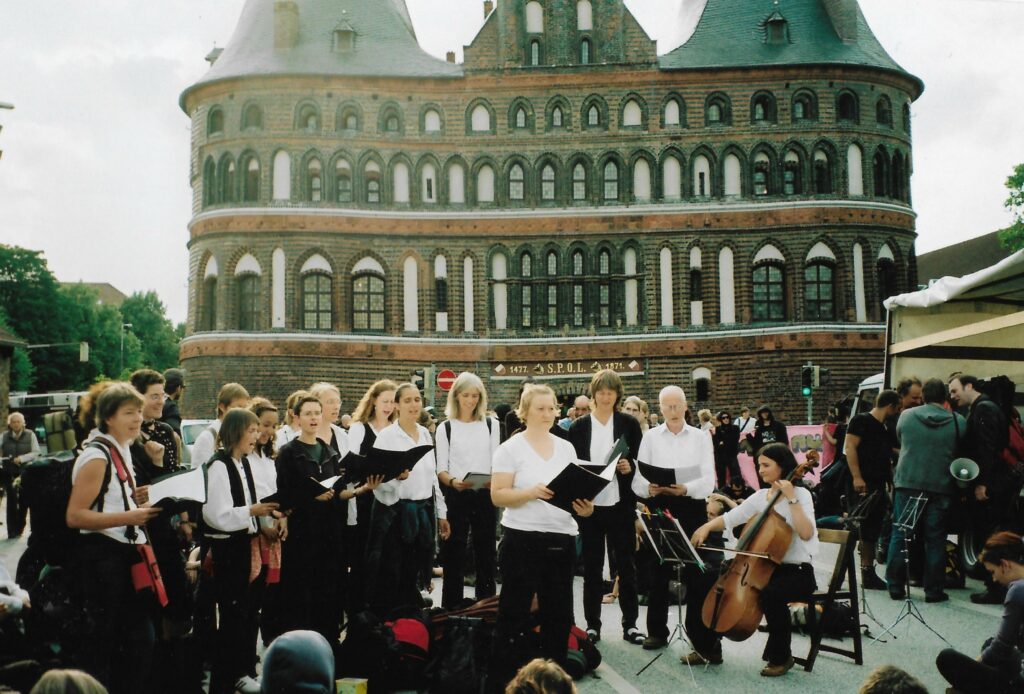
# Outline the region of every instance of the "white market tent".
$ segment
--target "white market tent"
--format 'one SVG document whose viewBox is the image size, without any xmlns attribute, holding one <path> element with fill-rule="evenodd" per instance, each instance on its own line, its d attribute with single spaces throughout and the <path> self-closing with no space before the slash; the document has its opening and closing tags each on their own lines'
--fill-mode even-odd
<svg viewBox="0 0 1024 694">
<path fill-rule="evenodd" d="M 934 377 L 945 379 L 955 372 L 965 372 L 983 378 L 1004 374 L 1017 384 L 1024 384 L 1024 249 L 989 267 L 962 277 L 944 277 L 925 289 L 888 298 L 884 302 L 888 315 L 886 366 L 886 382 L 891 386 L 907 375 L 923 379 Z"/>
</svg>

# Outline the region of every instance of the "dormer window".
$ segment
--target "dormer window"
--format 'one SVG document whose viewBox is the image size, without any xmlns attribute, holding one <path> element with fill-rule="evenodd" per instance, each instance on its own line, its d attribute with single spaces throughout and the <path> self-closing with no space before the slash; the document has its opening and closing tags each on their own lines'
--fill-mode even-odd
<svg viewBox="0 0 1024 694">
<path fill-rule="evenodd" d="M 344 19 L 334 30 L 333 35 L 333 51 L 337 53 L 350 53 L 354 51 L 355 37 L 355 32 L 351 25 Z"/>
<path fill-rule="evenodd" d="M 788 22 L 780 13 L 776 11 L 765 20 L 765 42 L 770 45 L 783 45 L 789 43 L 788 30 Z"/>
</svg>

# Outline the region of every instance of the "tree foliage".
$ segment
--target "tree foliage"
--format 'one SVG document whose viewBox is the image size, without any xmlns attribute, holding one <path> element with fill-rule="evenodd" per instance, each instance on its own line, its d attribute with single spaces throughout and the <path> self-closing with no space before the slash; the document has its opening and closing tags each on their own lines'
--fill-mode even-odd
<svg viewBox="0 0 1024 694">
<path fill-rule="evenodd" d="M 1013 219 L 1011 226 L 999 233 L 999 240 L 1005 248 L 1015 251 L 1024 248 L 1024 163 L 1017 165 L 1012 174 L 1007 178 L 1006 184 L 1009 194 L 1003 205 L 1012 213 Z"/>
<path fill-rule="evenodd" d="M 176 366 L 178 362 L 178 344 L 180 340 L 172 323 L 166 316 L 166 309 L 155 292 L 150 291 L 145 293 L 135 292 L 121 304 L 121 314 L 125 323 L 132 324 L 131 332 L 137 337 L 140 343 L 139 363 L 160 371 Z"/>
</svg>

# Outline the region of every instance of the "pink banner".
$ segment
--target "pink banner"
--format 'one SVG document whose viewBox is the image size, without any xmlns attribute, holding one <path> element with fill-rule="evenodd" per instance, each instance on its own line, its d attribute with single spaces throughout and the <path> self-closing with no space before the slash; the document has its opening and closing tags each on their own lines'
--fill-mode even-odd
<svg viewBox="0 0 1024 694">
<path fill-rule="evenodd" d="M 806 454 L 808 450 L 816 450 L 821 456 L 822 450 L 822 425 L 792 425 L 787 427 L 791 448 L 798 462 L 802 463 L 806 461 Z M 748 485 L 754 489 L 758 489 L 761 484 L 751 455 L 741 452 L 738 457 L 742 474 Z M 815 485 L 818 481 L 821 471 L 820 467 L 810 472 L 807 476 Z"/>
</svg>

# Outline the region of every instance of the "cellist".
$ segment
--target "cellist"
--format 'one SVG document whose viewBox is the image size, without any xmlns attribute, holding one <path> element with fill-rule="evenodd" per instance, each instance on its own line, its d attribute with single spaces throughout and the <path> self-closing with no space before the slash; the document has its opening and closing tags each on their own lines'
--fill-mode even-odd
<svg viewBox="0 0 1024 694">
<path fill-rule="evenodd" d="M 797 480 L 795 484 L 786 479 L 797 468 L 797 462 L 788 444 L 772 443 L 761 448 L 757 455 L 758 471 L 762 480 L 768 487 L 759 490 L 736 507 L 723 515 L 702 525 L 691 537 L 693 544 L 698 547 L 706 541 L 710 533 L 717 531 L 730 532 L 763 512 L 768 506 L 770 498 L 777 492 L 783 496 L 773 507 L 794 531 L 791 543 L 783 559 L 760 594 L 760 603 L 767 623 L 768 639 L 763 658 L 768 663 L 760 672 L 761 676 L 776 677 L 786 674 L 795 663 L 791 653 L 791 628 L 789 603 L 809 600 L 816 587 L 811 561 L 818 549 L 818 540 L 812 496 Z"/>
</svg>

